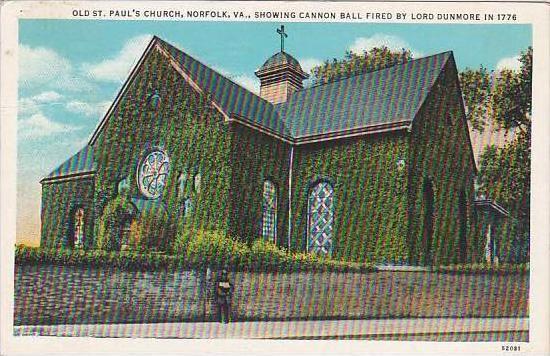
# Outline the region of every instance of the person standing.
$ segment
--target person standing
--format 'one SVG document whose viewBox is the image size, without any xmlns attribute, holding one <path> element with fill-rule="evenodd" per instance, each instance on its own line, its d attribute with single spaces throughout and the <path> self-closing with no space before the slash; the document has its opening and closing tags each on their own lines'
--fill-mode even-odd
<svg viewBox="0 0 550 356">
<path fill-rule="evenodd" d="M 216 284 L 216 291 L 217 297 L 218 307 L 219 323 L 229 323 L 230 307 L 232 291 L 233 287 L 229 279 L 227 270 L 224 267 Z"/>
</svg>

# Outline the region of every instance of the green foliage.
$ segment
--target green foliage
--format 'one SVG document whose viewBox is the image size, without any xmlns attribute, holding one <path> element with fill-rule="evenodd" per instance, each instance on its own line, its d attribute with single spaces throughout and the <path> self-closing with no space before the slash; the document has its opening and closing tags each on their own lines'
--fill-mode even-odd
<svg viewBox="0 0 550 356">
<path fill-rule="evenodd" d="M 513 140 L 500 148 L 493 146 L 488 147 L 483 153 L 480 159 L 480 166 L 478 180 L 480 193 L 498 202 L 508 210 L 511 216 L 507 219 L 505 227 L 501 232 L 500 240 L 506 242 L 501 255 L 516 261 L 528 261 L 529 257 L 530 196 L 531 150 L 530 127 L 527 132 L 519 132 Z"/>
<path fill-rule="evenodd" d="M 434 85 L 431 93 L 417 117 L 411 136 L 411 149 L 409 166 L 410 180 L 409 201 L 413 202 L 407 215 L 411 259 L 408 263 L 425 265 L 458 263 L 463 247 L 460 243 L 462 217 L 460 213 L 459 197 L 463 189 L 467 202 L 474 202 L 474 194 L 473 177 L 475 173 L 475 163 L 472 158 L 466 123 L 462 118 L 461 101 L 459 87 L 452 67 L 447 67 Z M 466 233 L 466 262 L 472 263 L 480 261 L 483 249 L 480 245 L 481 237 L 475 233 L 473 221 L 473 204 L 467 204 L 465 218 L 468 229 Z M 424 228 L 429 220 L 427 213 L 427 198 L 425 194 L 426 181 L 432 182 L 434 207 L 432 235 L 429 239 Z M 441 117 L 441 113 L 448 115 L 444 121 Z"/>
<path fill-rule="evenodd" d="M 155 218 L 148 213 L 132 223 L 130 238 L 131 248 L 140 250 L 146 248 L 171 251 L 175 232 L 174 226 L 181 217 L 182 206 L 185 199 L 191 199 L 194 209 L 185 223 L 192 226 L 222 229 L 227 226 L 227 198 L 230 180 L 229 151 L 231 144 L 225 123 L 220 115 L 212 106 L 209 96 L 197 94 L 158 52 L 153 51 L 144 64 L 105 126 L 94 145 L 97 164 L 95 191 L 96 216 L 101 216 L 106 205 L 118 195 L 142 198 L 136 179 L 137 168 L 145 154 L 156 148 L 164 149 L 170 159 L 170 169 L 165 188 L 159 202 L 167 207 L 168 215 Z M 161 98 L 159 105 L 152 107 L 147 101 L 150 94 L 156 90 Z M 202 177 L 201 190 L 197 191 L 193 184 L 193 177 L 200 173 Z M 186 173 L 187 179 L 183 191 L 179 191 L 178 178 L 182 173 Z M 129 184 L 126 192 L 117 192 L 118 183 L 125 178 Z M 108 231 L 100 219 L 96 219 L 96 230 Z M 168 222 L 169 228 L 162 228 L 164 222 Z M 154 83 L 163 83 L 156 88 Z"/>
<path fill-rule="evenodd" d="M 157 211 L 145 211 L 139 214 L 136 220 L 137 224 L 141 225 L 140 230 L 139 242 L 141 249 L 153 251 L 170 251 L 171 245 L 171 241 L 174 235 L 173 227 L 165 210 L 161 210 Z"/>
<path fill-rule="evenodd" d="M 332 61 L 326 60 L 322 65 L 314 67 L 311 71 L 312 77 L 312 81 L 314 85 L 327 83 L 363 73 L 370 72 L 386 68 L 395 65 L 403 63 L 412 59 L 412 55 L 410 50 L 404 49 L 400 51 L 393 51 L 385 46 L 373 48 L 360 54 L 348 51 L 343 59 L 338 59 L 334 58 Z"/>
<path fill-rule="evenodd" d="M 15 255 L 15 264 L 32 264 L 39 265 L 50 264 L 57 265 L 105 268 L 117 268 L 125 270 L 134 270 L 151 271 L 165 269 L 193 268 L 192 264 L 178 257 L 159 254 L 157 253 L 139 253 L 135 251 L 114 251 L 92 250 L 70 249 L 56 249 L 16 246 Z"/>
<path fill-rule="evenodd" d="M 505 242 L 502 246 L 501 254 L 512 261 L 528 261 L 529 257 L 530 196 L 531 148 L 532 54 L 532 48 L 530 47 L 520 55 L 521 69 L 517 72 L 506 70 L 502 71 L 494 87 L 491 100 L 492 118 L 504 129 L 515 128 L 515 136 L 513 140 L 502 147 L 490 146 L 486 148 L 480 158 L 478 181 L 480 193 L 498 202 L 508 210 L 511 216 L 507 220 L 499 238 Z"/>
<path fill-rule="evenodd" d="M 321 179 L 328 180 L 334 187 L 334 200 L 333 259 L 353 261 L 361 263 L 402 263 L 408 260 L 408 250 L 406 242 L 407 230 L 407 189 L 408 179 L 406 169 L 399 170 L 397 164 L 399 159 L 407 160 L 409 153 L 408 143 L 405 135 L 395 134 L 372 136 L 367 139 L 350 139 L 343 144 L 339 142 L 301 147 L 294 149 L 294 163 L 296 168 L 293 173 L 293 196 L 292 209 L 293 213 L 291 247 L 291 251 L 307 251 L 307 231 L 308 227 L 307 214 L 308 201 L 312 186 Z"/>
<path fill-rule="evenodd" d="M 84 230 L 85 234 L 84 245 L 88 248 L 92 248 L 94 243 L 93 222 L 93 207 L 94 183 L 92 178 L 85 178 L 84 179 L 72 180 L 47 184 L 43 184 L 42 189 L 42 211 L 41 246 L 50 248 L 59 247 L 66 247 L 73 231 L 74 221 L 74 215 L 76 207 L 83 207 L 85 212 L 84 217 Z"/>
<path fill-rule="evenodd" d="M 208 261 L 208 264 L 220 267 L 225 265 L 238 266 L 244 264 L 248 261 L 250 255 L 250 251 L 248 247 L 245 243 L 240 242 L 228 237 L 224 233 L 217 231 L 207 231 L 199 230 L 192 237 L 188 239 L 187 243 L 186 258 L 191 261 L 202 262 Z"/>
<path fill-rule="evenodd" d="M 122 220 L 128 216 L 135 214 L 134 208 L 129 199 L 124 196 L 117 196 L 106 204 L 102 214 L 98 220 L 98 231 L 96 239 L 96 247 L 101 250 L 114 251 L 120 250 L 122 242 L 121 239 L 121 227 L 123 222 Z"/>
<path fill-rule="evenodd" d="M 467 117 L 475 130 L 482 131 L 488 120 L 493 120 L 502 128 L 507 130 L 519 126 L 524 132 L 530 124 L 532 93 L 532 46 L 521 53 L 520 57 L 521 67 L 519 71 L 505 69 L 498 72 L 490 72 L 482 66 L 476 70 L 466 68 L 460 75 L 460 79 L 464 101 L 467 111 Z"/>
<path fill-rule="evenodd" d="M 486 120 L 491 97 L 492 86 L 491 81 L 491 75 L 485 67 L 481 66 L 476 70 L 468 68 L 459 73 L 459 79 L 461 84 L 462 94 L 466 108 L 466 116 L 473 128 L 481 132 L 482 132 L 486 124 Z"/>
<path fill-rule="evenodd" d="M 530 130 L 531 120 L 532 96 L 532 71 L 533 51 L 531 46 L 527 50 L 521 53 L 520 58 L 521 65 L 519 73 L 508 69 L 501 71 L 495 84 L 492 99 L 492 112 L 493 118 L 502 128 L 507 129 L 515 127 L 519 127 L 523 132 Z"/>
<path fill-rule="evenodd" d="M 179 255 L 194 265 L 207 265 L 219 268 L 225 266 L 235 269 L 262 271 L 294 271 L 317 270 L 352 271 L 371 271 L 375 269 L 371 264 L 340 261 L 312 254 L 302 253 L 292 253 L 270 242 L 260 239 L 255 240 L 250 247 L 247 243 L 240 242 L 238 238 L 228 236 L 222 232 L 198 230 L 184 234 L 178 237 L 179 245 Z"/>
</svg>

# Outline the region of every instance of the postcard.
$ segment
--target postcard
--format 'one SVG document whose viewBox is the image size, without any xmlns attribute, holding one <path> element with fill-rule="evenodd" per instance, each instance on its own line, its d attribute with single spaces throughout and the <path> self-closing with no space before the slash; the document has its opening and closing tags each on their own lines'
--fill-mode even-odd
<svg viewBox="0 0 550 356">
<path fill-rule="evenodd" d="M 228 2 L 27 1 L 2 3 L 2 92 L 1 103 L 2 353 L 41 352 L 192 353 L 201 352 L 362 353 L 375 352 L 540 353 L 549 352 L 548 116 L 549 10 L 539 3 L 305 2 Z"/>
</svg>

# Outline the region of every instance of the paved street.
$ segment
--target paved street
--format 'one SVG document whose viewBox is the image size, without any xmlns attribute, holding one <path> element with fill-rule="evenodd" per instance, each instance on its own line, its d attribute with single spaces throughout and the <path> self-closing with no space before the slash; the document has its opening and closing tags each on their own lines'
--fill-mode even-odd
<svg viewBox="0 0 550 356">
<path fill-rule="evenodd" d="M 448 340 L 450 335 L 482 334 L 491 339 L 490 335 L 521 335 L 522 339 L 528 337 L 528 318 L 421 318 L 417 319 L 338 320 L 253 322 L 239 322 L 224 324 L 208 322 L 194 323 L 112 324 L 54 325 L 30 326 L 14 326 L 14 335 L 71 336 L 104 337 L 146 338 L 202 338 L 299 339 L 350 338 L 380 339 L 397 338 L 402 339 L 434 338 L 434 335 L 443 335 Z"/>
</svg>

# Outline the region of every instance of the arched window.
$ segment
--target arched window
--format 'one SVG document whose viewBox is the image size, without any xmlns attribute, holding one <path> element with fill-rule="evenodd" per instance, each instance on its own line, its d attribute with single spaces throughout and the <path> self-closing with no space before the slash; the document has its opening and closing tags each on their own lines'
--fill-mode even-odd
<svg viewBox="0 0 550 356">
<path fill-rule="evenodd" d="M 270 181 L 266 180 L 263 186 L 263 198 L 262 207 L 263 211 L 262 218 L 262 237 L 267 240 L 274 241 L 276 240 L 277 232 L 277 189 L 275 185 Z"/>
<path fill-rule="evenodd" d="M 73 246 L 76 248 L 81 248 L 83 247 L 84 239 L 84 217 L 85 217 L 83 208 L 79 208 L 75 210 L 74 221 L 73 242 Z"/>
<path fill-rule="evenodd" d="M 194 177 L 193 186 L 194 190 L 196 193 L 200 193 L 201 187 L 201 176 L 200 171 L 198 174 L 197 172 L 195 176 Z"/>
<path fill-rule="evenodd" d="M 313 186 L 310 192 L 308 200 L 308 228 L 307 232 L 308 240 L 308 252 L 323 254 L 330 254 L 332 251 L 333 226 L 334 222 L 334 190 L 330 182 L 322 181 Z"/>
</svg>

